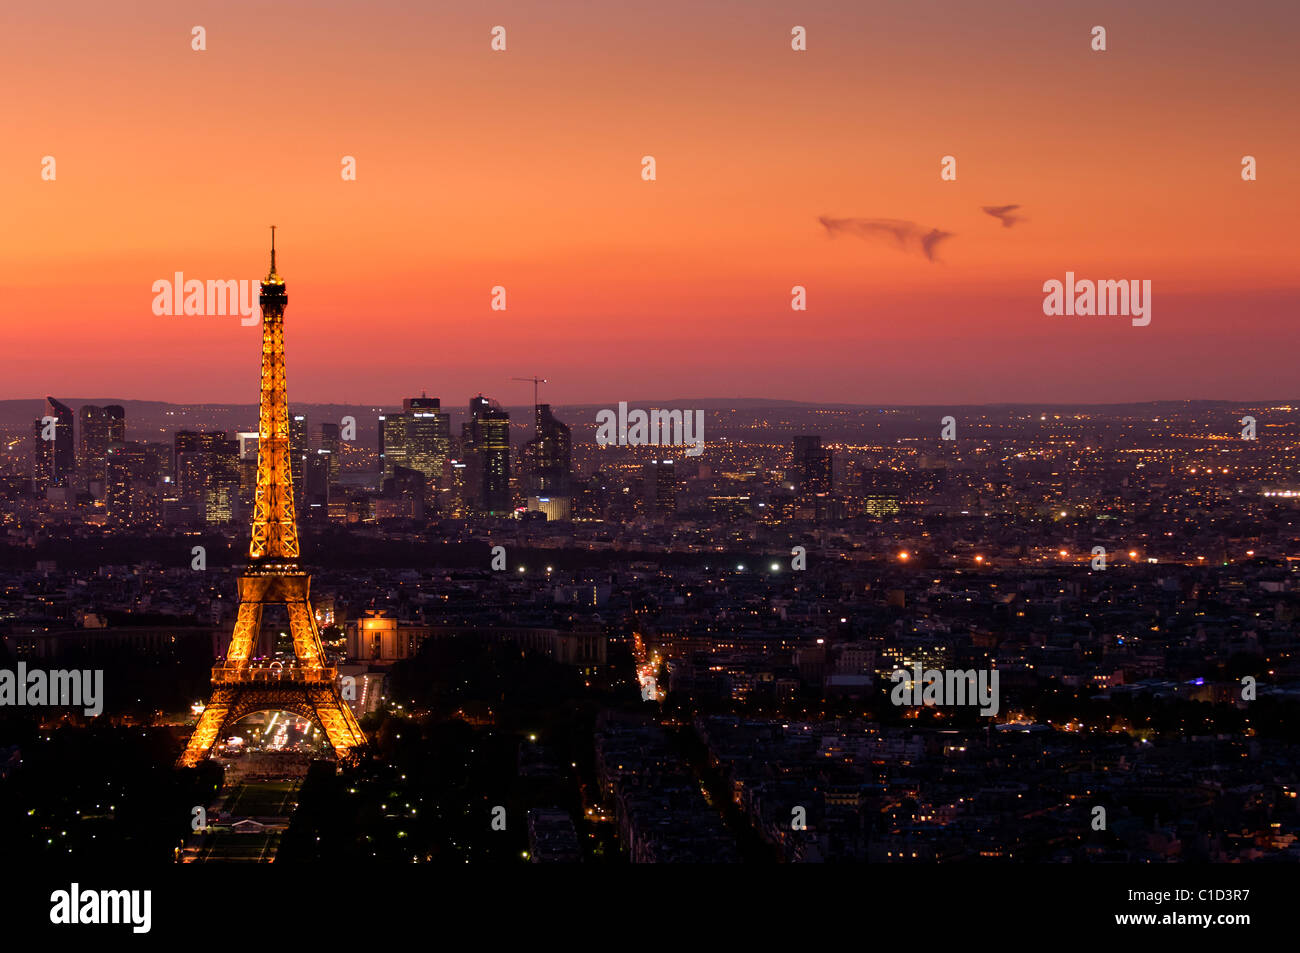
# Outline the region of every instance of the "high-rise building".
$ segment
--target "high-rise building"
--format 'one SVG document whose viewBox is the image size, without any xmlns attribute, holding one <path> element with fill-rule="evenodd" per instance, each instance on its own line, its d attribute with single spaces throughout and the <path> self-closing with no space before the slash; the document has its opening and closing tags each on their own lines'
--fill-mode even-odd
<svg viewBox="0 0 1300 953">
<path fill-rule="evenodd" d="M 570 493 L 571 471 L 571 433 L 569 427 L 554 417 L 548 404 L 538 404 L 535 408 L 536 432 L 535 437 L 524 445 L 523 454 L 528 482 L 528 495 L 542 497 L 567 497 Z"/>
<path fill-rule="evenodd" d="M 41 493 L 52 486 L 67 486 L 76 468 L 74 445 L 74 414 L 70 407 L 47 395 L 44 415 L 33 423 L 34 459 L 33 482 L 36 490 Z"/>
<path fill-rule="evenodd" d="M 160 489 L 163 462 L 160 458 L 160 450 L 168 450 L 166 444 L 134 442 L 115 442 L 108 450 L 105 463 L 105 502 L 110 522 L 121 525 L 157 527 L 162 522 L 162 503 Z"/>
<path fill-rule="evenodd" d="M 123 443 L 125 439 L 125 419 L 124 408 L 119 405 L 97 406 L 84 404 L 77 413 L 80 418 L 78 456 L 82 480 L 87 484 L 99 484 L 98 492 L 102 496 L 107 455 L 111 445 Z"/>
<path fill-rule="evenodd" d="M 291 465 L 295 502 L 298 512 L 302 511 L 305 486 L 305 479 L 309 449 L 308 442 L 308 421 L 305 414 L 293 414 L 290 418 L 290 448 Z"/>
<path fill-rule="evenodd" d="M 340 428 L 337 423 L 323 422 L 320 426 L 320 448 L 329 454 L 332 461 L 337 461 L 340 447 Z"/>
<path fill-rule="evenodd" d="M 439 399 L 422 396 L 418 398 L 406 398 L 403 403 L 403 414 L 408 415 L 411 421 L 407 435 L 406 466 L 423 474 L 433 488 L 442 479 L 451 444 L 449 415 L 441 410 Z"/>
<path fill-rule="evenodd" d="M 670 459 L 658 459 L 646 465 L 644 480 L 646 500 L 649 509 L 661 516 L 674 513 L 676 509 L 677 477 L 674 460 Z"/>
<path fill-rule="evenodd" d="M 441 514 L 459 518 L 466 516 L 468 509 L 468 480 L 469 468 L 463 458 L 463 454 L 453 447 L 453 452 L 460 455 L 449 458 L 446 473 L 446 484 L 439 500 L 438 509 Z"/>
<path fill-rule="evenodd" d="M 328 517 L 331 487 L 339 471 L 340 429 L 338 423 L 324 422 L 320 426 L 318 449 L 313 453 L 309 453 L 304 483 L 304 507 L 298 511 L 301 518 L 309 520 L 323 520 Z"/>
<path fill-rule="evenodd" d="M 159 483 L 164 484 L 175 484 L 174 447 L 172 443 L 157 441 L 139 442 L 152 453 L 157 461 L 159 472 Z"/>
<path fill-rule="evenodd" d="M 238 450 L 239 490 L 241 500 L 251 500 L 255 494 L 259 437 L 259 433 L 255 431 L 236 432 L 235 437 Z"/>
<path fill-rule="evenodd" d="M 175 435 L 175 460 L 179 497 L 184 503 L 197 505 L 201 519 L 207 523 L 227 523 L 233 519 L 239 500 L 240 480 L 239 441 L 227 438 L 225 431 L 205 432 L 177 431 Z"/>
<path fill-rule="evenodd" d="M 199 501 L 206 486 L 209 473 L 208 464 L 208 455 L 221 455 L 233 443 L 237 457 L 240 441 L 229 440 L 225 431 L 199 431 L 177 430 L 174 437 L 178 495 L 186 503 Z"/>
<path fill-rule="evenodd" d="M 442 483 L 451 449 L 450 418 L 441 408 L 439 398 L 421 397 L 404 399 L 401 413 L 386 414 L 380 418 L 381 444 L 381 460 L 384 479 L 391 478 L 400 466 L 424 475 L 429 501 L 433 502 Z"/>
<path fill-rule="evenodd" d="M 805 493 L 829 493 L 833 487 L 833 458 L 831 449 L 821 447 L 821 436 L 811 435 L 795 436 L 793 452 L 794 476 L 800 490 Z"/>
<path fill-rule="evenodd" d="M 384 478 L 382 486 L 382 496 L 374 501 L 376 518 L 423 519 L 425 511 L 425 501 L 428 496 L 427 481 L 424 474 L 417 470 L 402 466 L 396 466 L 391 477 Z"/>
<path fill-rule="evenodd" d="M 509 414 L 497 404 L 480 394 L 469 401 L 469 418 L 462 428 L 463 451 L 468 469 L 467 492 L 469 507 L 484 515 L 506 516 L 511 513 Z"/>
<path fill-rule="evenodd" d="M 313 521 L 327 518 L 328 512 L 332 461 L 330 452 L 322 448 L 309 455 L 305 472 L 303 496 L 304 500 L 304 508 L 298 512 L 301 519 Z"/>
</svg>

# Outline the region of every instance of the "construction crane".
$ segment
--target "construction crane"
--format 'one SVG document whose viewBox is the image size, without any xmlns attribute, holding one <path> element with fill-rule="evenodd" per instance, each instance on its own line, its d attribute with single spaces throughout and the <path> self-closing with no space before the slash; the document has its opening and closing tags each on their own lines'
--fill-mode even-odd
<svg viewBox="0 0 1300 953">
<path fill-rule="evenodd" d="M 531 381 L 534 386 L 534 411 L 536 435 L 540 437 L 540 420 L 537 419 L 538 415 L 539 397 L 539 385 L 542 383 L 548 383 L 547 379 L 539 378 L 535 377 L 513 377 L 512 381 L 527 382 Z"/>
</svg>

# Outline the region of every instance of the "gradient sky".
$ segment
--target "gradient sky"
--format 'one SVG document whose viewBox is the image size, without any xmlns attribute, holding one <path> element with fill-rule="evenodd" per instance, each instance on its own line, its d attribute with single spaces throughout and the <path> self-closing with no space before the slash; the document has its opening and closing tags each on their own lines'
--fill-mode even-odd
<svg viewBox="0 0 1300 953">
<path fill-rule="evenodd" d="M 6 135 L 0 154 L 0 300 L 5 328 L 0 398 L 69 394 L 182 401 L 254 402 L 260 330 L 228 317 L 157 317 L 150 310 L 157 278 L 253 278 L 266 273 L 269 223 L 279 226 L 279 265 L 287 285 L 290 400 L 395 403 L 423 390 L 457 406 L 479 390 L 511 404 L 529 400 L 529 387 L 508 378 L 540 374 L 552 403 L 743 396 L 872 403 L 1095 401 L 1296 396 L 1300 187 L 1299 3 L 1287 2 L 731 2 L 418 4 L 383 2 L 6 4 L 0 15 L 0 116 Z M 1044 317 L 1042 283 L 1070 270 L 1082 277 L 1151 279 L 1154 320 Z M 933 262 L 882 243 L 825 234 L 821 216 L 905 219 L 954 233 Z M 1006 229 L 980 207 L 1015 203 L 1028 221 Z M 940 182 L 939 158 L 957 156 L 958 181 Z M 809 311 L 790 311 L 792 285 L 808 287 Z M 488 310 L 492 285 L 508 288 L 508 311 Z M 808 28 L 808 52 L 790 51 L 792 25 Z M 1257 156 L 1259 181 L 1240 180 L 1242 155 Z M 1108 52 L 1089 49 L 1092 25 L 1108 28 Z M 508 52 L 491 52 L 489 29 L 507 27 Z M 657 157 L 658 181 L 640 180 L 643 154 Z M 356 156 L 358 181 L 340 179 L 341 156 Z M 57 158 L 57 182 L 40 180 L 43 155 Z M 192 26 L 207 28 L 207 51 L 190 50 Z"/>
</svg>

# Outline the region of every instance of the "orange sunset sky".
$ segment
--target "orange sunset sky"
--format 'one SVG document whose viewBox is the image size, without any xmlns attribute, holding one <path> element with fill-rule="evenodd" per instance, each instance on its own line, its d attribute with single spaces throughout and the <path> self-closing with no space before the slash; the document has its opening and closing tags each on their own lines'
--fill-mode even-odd
<svg viewBox="0 0 1300 953">
<path fill-rule="evenodd" d="M 393 403 L 423 390 L 457 407 L 478 391 L 514 404 L 532 397 L 512 376 L 540 374 L 551 403 L 742 396 L 867 403 L 1110 401 L 1173 398 L 1267 398 L 1296 396 L 1300 166 L 1300 4 L 1292 2 L 826 2 L 245 3 L 8 3 L 0 14 L 2 103 L 0 285 L 5 327 L 0 398 L 54 396 L 254 403 L 260 330 L 231 317 L 154 316 L 154 280 L 254 278 L 267 272 L 268 224 L 278 225 L 279 267 L 286 281 L 290 400 Z M 1152 324 L 1137 329 L 1124 317 L 1044 317 L 1042 284 L 1069 271 L 1082 278 L 1151 280 Z M 915 250 L 824 230 L 818 217 L 905 220 L 951 233 L 932 262 Z M 1025 220 L 1007 229 L 980 207 L 1013 204 Z M 791 286 L 807 287 L 808 311 L 791 312 Z M 957 157 L 957 181 L 940 181 L 941 156 Z M 1241 180 L 1242 155 L 1256 156 L 1259 181 Z M 493 285 L 507 288 L 508 311 L 489 310 Z M 490 50 L 491 27 L 506 26 L 507 51 Z M 1106 26 L 1108 51 L 1090 49 L 1092 26 Z M 807 28 L 807 52 L 791 51 L 792 26 Z M 641 180 L 641 156 L 656 157 L 657 181 Z M 340 178 L 342 156 L 356 157 L 357 181 Z M 191 50 L 193 26 L 205 27 L 207 50 Z M 45 155 L 56 158 L 57 179 L 41 180 Z"/>
</svg>

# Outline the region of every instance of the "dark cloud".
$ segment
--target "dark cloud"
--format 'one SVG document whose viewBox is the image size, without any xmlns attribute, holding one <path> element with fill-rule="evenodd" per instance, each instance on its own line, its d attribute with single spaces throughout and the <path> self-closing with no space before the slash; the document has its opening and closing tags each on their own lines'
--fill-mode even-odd
<svg viewBox="0 0 1300 953">
<path fill-rule="evenodd" d="M 954 234 L 935 228 L 929 228 L 908 220 L 852 218 L 832 218 L 822 215 L 818 220 L 832 238 L 842 233 L 866 239 L 883 239 L 897 245 L 900 250 L 907 252 L 917 251 L 930 261 L 935 262 L 938 245 Z"/>
<path fill-rule="evenodd" d="M 1024 217 L 1010 214 L 1021 207 L 1017 204 L 1001 206 L 986 206 L 982 207 L 983 211 L 988 214 L 999 219 L 1002 223 L 1004 227 L 1010 227 L 1019 222 L 1025 221 Z"/>
</svg>

